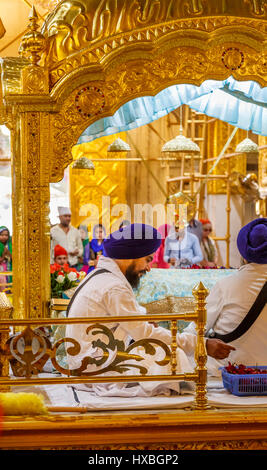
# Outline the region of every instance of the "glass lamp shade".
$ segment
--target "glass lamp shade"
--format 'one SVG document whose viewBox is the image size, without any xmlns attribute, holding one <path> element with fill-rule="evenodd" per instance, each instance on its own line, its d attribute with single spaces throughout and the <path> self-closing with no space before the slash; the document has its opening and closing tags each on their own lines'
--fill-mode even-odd
<svg viewBox="0 0 267 470">
<path fill-rule="evenodd" d="M 95 167 L 92 161 L 85 157 L 82 157 L 78 159 L 73 163 L 72 168 L 74 170 L 88 170 L 94 173 L 95 169 Z"/>
<path fill-rule="evenodd" d="M 241 153 L 258 153 L 259 151 L 258 145 L 250 139 L 248 137 L 238 144 L 235 150 L 236 152 Z"/>
<path fill-rule="evenodd" d="M 182 135 L 178 135 L 173 139 L 164 144 L 162 148 L 162 152 L 186 153 L 190 154 L 199 153 L 200 149 L 198 145 L 190 139 Z"/>
<path fill-rule="evenodd" d="M 126 142 L 119 138 L 116 139 L 116 140 L 109 145 L 107 151 L 110 152 L 129 152 L 131 149 L 129 145 Z"/>
</svg>

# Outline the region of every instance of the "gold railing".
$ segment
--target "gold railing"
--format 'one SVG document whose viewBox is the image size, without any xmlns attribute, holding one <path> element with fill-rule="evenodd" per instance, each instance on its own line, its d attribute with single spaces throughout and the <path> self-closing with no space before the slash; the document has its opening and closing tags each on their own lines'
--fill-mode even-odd
<svg viewBox="0 0 267 470">
<path fill-rule="evenodd" d="M 194 409 L 207 409 L 206 383 L 207 379 L 206 361 L 207 357 L 204 335 L 206 316 L 205 300 L 208 292 L 201 282 L 193 291 L 196 302 L 195 311 L 184 314 L 166 314 L 125 316 L 65 318 L 19 319 L 0 319 L 0 390 L 7 391 L 10 386 L 28 385 L 94 383 L 124 382 L 167 381 L 173 380 L 194 381 L 196 385 Z M 69 325 L 71 324 L 84 324 L 88 325 L 86 332 L 95 335 L 100 334 L 108 338 L 108 343 L 97 339 L 97 347 L 103 350 L 102 358 L 84 357 L 79 368 L 73 369 L 64 368 L 57 361 L 58 348 L 67 343 L 73 343 L 66 351 L 70 357 L 78 354 L 80 350 L 80 344 L 73 338 L 61 338 L 52 345 L 49 339 L 31 327 L 58 325 Z M 171 344 L 169 346 L 157 338 L 146 338 L 135 341 L 126 348 L 124 342 L 114 339 L 113 331 L 105 325 L 110 323 L 139 322 L 149 322 L 170 321 Z M 196 366 L 194 372 L 182 373 L 177 373 L 177 324 L 177 320 L 195 321 L 196 325 L 197 337 L 197 345 L 195 351 Z M 140 346 L 146 354 L 155 355 L 157 348 L 161 348 L 165 354 L 165 358 L 156 361 L 159 366 L 170 364 L 171 374 L 147 375 L 148 370 L 138 363 L 144 358 L 140 355 Z M 39 375 L 48 359 L 51 359 L 54 368 L 67 377 L 40 377 Z M 9 328 L 26 326 L 19 334 L 10 336 Z M 126 375 L 122 373 L 130 369 L 139 369 L 140 375 Z M 111 362 L 107 364 L 111 351 L 117 351 Z M 97 366 L 98 370 L 88 371 L 88 364 Z M 9 377 L 9 364 L 11 367 L 15 378 Z M 33 351 L 33 339 L 38 342 L 38 347 Z M 110 372 L 115 372 L 121 375 L 105 375 Z M 18 344 L 21 339 L 23 346 Z M 134 360 L 132 364 L 127 361 Z"/>
</svg>

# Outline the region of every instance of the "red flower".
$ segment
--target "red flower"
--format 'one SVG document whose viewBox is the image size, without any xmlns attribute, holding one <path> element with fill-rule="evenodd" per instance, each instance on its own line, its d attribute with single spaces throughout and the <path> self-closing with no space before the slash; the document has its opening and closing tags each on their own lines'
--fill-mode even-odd
<svg viewBox="0 0 267 470">
<path fill-rule="evenodd" d="M 66 262 L 63 266 L 63 270 L 67 273 L 71 271 L 71 269 L 67 263 Z"/>
<path fill-rule="evenodd" d="M 74 268 L 69 268 L 69 272 L 76 272 L 77 274 L 77 270 Z"/>
</svg>

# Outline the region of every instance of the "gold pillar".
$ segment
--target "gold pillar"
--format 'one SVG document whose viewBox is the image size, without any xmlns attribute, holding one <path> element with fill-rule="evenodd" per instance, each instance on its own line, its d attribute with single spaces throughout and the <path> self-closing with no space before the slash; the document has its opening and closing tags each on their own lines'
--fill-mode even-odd
<svg viewBox="0 0 267 470">
<path fill-rule="evenodd" d="M 13 290 L 14 318 L 39 318 L 47 316 L 47 308 L 50 295 L 49 258 L 50 248 L 49 221 L 48 217 L 49 213 L 49 158 L 49 140 L 47 132 L 49 125 L 49 114 L 40 112 L 23 112 L 18 116 L 16 146 L 14 153 L 12 173 L 12 202 L 14 234 L 13 239 Z M 20 129 L 20 139 L 18 137 Z"/>
<path fill-rule="evenodd" d="M 202 410 L 208 407 L 207 394 L 206 384 L 207 380 L 207 369 L 206 365 L 207 359 L 207 354 L 204 335 L 207 317 L 206 304 L 206 298 L 209 293 L 201 281 L 192 291 L 197 303 L 195 311 L 198 315 L 198 318 L 196 322 L 197 338 L 197 346 L 195 352 L 195 356 L 196 366 L 195 370 L 198 375 L 198 379 L 196 382 L 196 391 L 194 407 L 197 409 Z"/>
<path fill-rule="evenodd" d="M 38 17 L 33 6 L 29 16 L 30 22 L 28 32 L 23 36 L 20 48 L 20 52 L 28 59 L 27 65 L 22 68 L 20 81 L 21 85 L 20 94 L 7 96 L 6 100 L 8 105 L 12 110 L 12 114 L 16 116 L 11 134 L 12 152 L 12 204 L 14 233 L 13 238 L 13 301 L 15 318 L 41 318 L 47 315 L 48 304 L 50 297 L 50 282 L 49 259 L 50 248 L 49 221 L 49 202 L 50 198 L 49 185 L 50 156 L 52 138 L 50 134 L 51 103 L 48 84 L 48 73 L 46 69 L 37 65 L 40 58 L 39 54 L 44 48 L 44 38 L 38 31 Z"/>
</svg>

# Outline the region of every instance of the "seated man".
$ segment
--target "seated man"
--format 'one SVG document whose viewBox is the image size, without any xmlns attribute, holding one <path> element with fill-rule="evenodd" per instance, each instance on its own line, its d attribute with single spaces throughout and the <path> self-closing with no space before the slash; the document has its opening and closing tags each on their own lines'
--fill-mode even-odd
<svg viewBox="0 0 267 470">
<path fill-rule="evenodd" d="M 171 264 L 171 267 L 176 268 L 189 267 L 202 261 L 203 256 L 197 236 L 192 233 L 190 233 L 187 227 L 182 229 L 179 226 L 179 220 L 175 226 L 170 230 L 165 242 L 164 257 L 164 261 Z"/>
<path fill-rule="evenodd" d="M 267 218 L 259 218 L 249 223 L 240 230 L 237 240 L 237 247 L 244 260 L 244 264 L 236 273 L 217 282 L 207 298 L 207 316 L 206 335 L 216 336 L 228 334 L 224 341 L 230 342 L 236 349 L 229 355 L 229 360 L 238 364 L 264 366 L 267 362 L 267 288 L 266 284 L 267 278 Z M 240 324 L 250 310 L 265 283 L 265 289 L 261 293 L 262 302 L 258 312 L 258 316 L 251 326 L 240 336 L 233 340 L 237 334 L 232 333 Z M 218 367 L 227 365 L 228 360 L 217 362 L 209 360 L 209 371 L 213 363 L 214 368 L 213 373 L 219 375 Z M 192 322 L 184 331 L 188 333 L 194 333 L 195 327 Z"/>
<path fill-rule="evenodd" d="M 153 227 L 141 224 L 132 224 L 111 234 L 104 242 L 106 256 L 101 256 L 96 270 L 85 278 L 75 293 L 69 305 L 68 312 L 69 318 L 84 316 L 118 316 L 118 322 L 105 324 L 113 333 L 116 342 L 125 344 L 125 349 L 131 344 L 132 340 L 147 339 L 160 340 L 169 345 L 172 341 L 170 331 L 161 327 L 156 327 L 148 322 L 120 322 L 119 315 L 139 315 L 145 313 L 145 309 L 138 305 L 133 290 L 138 286 L 141 276 L 150 270 L 150 265 L 154 254 L 161 242 L 160 234 Z M 75 355 L 69 355 L 68 360 L 71 371 L 80 368 L 83 360 L 84 370 L 91 372 L 96 372 L 110 364 L 116 356 L 116 343 L 109 350 L 105 352 L 107 359 L 105 359 L 102 348 L 98 347 L 101 340 L 106 344 L 107 340 L 106 335 L 95 336 L 87 329 L 87 325 L 77 324 L 67 325 L 66 336 L 75 339 L 80 345 L 80 351 Z M 97 384 L 93 386 L 95 392 L 103 395 L 128 394 L 132 395 L 153 393 L 160 384 L 167 390 L 173 389 L 179 392 L 179 382 L 175 379 L 173 383 L 167 382 L 161 384 L 150 381 L 140 383 L 138 392 L 126 384 Z M 192 334 L 177 334 L 177 372 L 192 371 L 192 367 L 186 355 L 194 352 L 196 345 L 196 336 Z M 233 348 L 216 339 L 206 339 L 207 354 L 217 358 L 225 358 Z M 170 368 L 160 366 L 155 362 L 162 359 L 162 350 L 157 347 L 160 351 L 159 357 L 150 356 L 140 363 L 141 366 L 146 365 L 150 374 L 165 374 L 170 373 Z M 132 368 L 130 373 L 137 374 L 139 370 Z M 132 359 L 130 363 L 140 364 Z M 145 356 L 145 351 L 141 347 L 141 351 Z M 98 343 L 92 344 L 97 339 Z M 110 371 L 108 375 L 115 373 Z M 125 374 L 129 373 L 126 369 Z"/>
<path fill-rule="evenodd" d="M 66 264 L 68 264 L 68 254 L 66 250 L 61 246 L 60 245 L 56 245 L 54 248 L 54 258 L 55 264 L 62 266 Z"/>
</svg>

